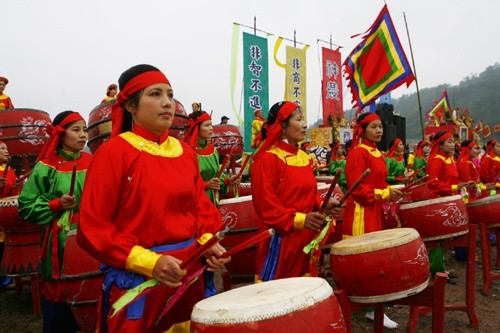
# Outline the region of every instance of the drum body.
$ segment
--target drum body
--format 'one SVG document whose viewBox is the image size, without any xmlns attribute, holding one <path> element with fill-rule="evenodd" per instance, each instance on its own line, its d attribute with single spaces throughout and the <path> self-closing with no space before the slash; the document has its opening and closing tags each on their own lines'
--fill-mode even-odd
<svg viewBox="0 0 500 333">
<path fill-rule="evenodd" d="M 238 185 L 238 195 L 239 197 L 243 196 L 247 196 L 251 195 L 251 183 L 247 182 L 243 183 L 243 182 Z M 223 199 L 235 198 L 234 188 L 233 186 L 229 186 L 229 190 L 227 194 L 221 193 L 219 193 L 220 198 Z"/>
<path fill-rule="evenodd" d="M 222 246 L 229 249 L 254 236 L 258 233 L 258 227 L 257 223 L 258 217 L 253 205 L 251 195 L 235 198 L 220 200 L 218 207 L 226 230 L 224 239 L 220 242 Z M 232 260 L 226 264 L 226 268 L 231 275 L 255 275 L 257 249 L 256 245 L 239 252 L 232 256 Z"/>
<path fill-rule="evenodd" d="M 470 222 L 475 224 L 484 223 L 487 227 L 491 228 L 496 227 L 500 227 L 500 194 L 495 195 L 479 199 L 469 202 L 466 206 Z"/>
<path fill-rule="evenodd" d="M 188 119 L 188 116 L 182 103 L 174 98 L 176 104 L 175 115 L 174 119 L 169 129 L 169 135 L 174 137 L 180 140 L 183 138 Z"/>
<path fill-rule="evenodd" d="M 100 145 L 109 140 L 111 133 L 112 126 L 111 123 L 111 117 L 112 107 L 115 101 L 110 101 L 101 104 L 97 106 L 90 112 L 88 124 L 88 142 L 87 144 L 91 152 L 94 153 Z"/>
<path fill-rule="evenodd" d="M 245 286 L 222 293 L 200 301 L 194 306 L 191 318 L 191 332 L 197 333 L 204 332 L 208 333 L 241 332 L 282 332 L 293 333 L 314 332 L 318 333 L 327 332 L 347 332 L 340 307 L 331 287 L 324 279 L 308 277 L 282 279 Z"/>
<path fill-rule="evenodd" d="M 468 233 L 469 227 L 469 220 L 466 206 L 460 195 L 450 196 L 408 203 L 401 203 L 399 206 L 400 220 L 403 227 L 413 228 L 417 230 L 421 237 L 426 241 L 451 238 L 457 236 Z"/>
<path fill-rule="evenodd" d="M 12 196 L 10 197 L 0 198 L 0 224 L 4 232 L 4 251 L 0 266 L 0 275 L 27 275 L 41 272 L 40 254 L 42 227 L 37 225 L 32 224 L 22 219 L 18 215 L 18 196 Z"/>
<path fill-rule="evenodd" d="M 79 247 L 76 241 L 76 236 L 77 230 L 69 230 L 64 253 L 63 268 L 60 281 L 67 298 L 66 302 L 70 307 L 79 325 L 82 332 L 88 333 L 95 332 L 97 325 L 98 315 L 97 304 L 102 291 L 103 272 L 100 271 L 100 263 Z"/>
<path fill-rule="evenodd" d="M 351 301 L 358 303 L 369 303 L 384 302 L 409 296 L 419 292 L 427 287 L 430 274 L 428 257 L 426 248 L 417 231 L 410 228 L 400 228 L 369 233 L 345 239 L 332 245 L 330 255 L 330 261 L 333 279 L 338 288 L 345 290 Z"/>
<path fill-rule="evenodd" d="M 47 124 L 51 124 L 51 120 L 48 113 L 40 110 L 30 109 L 10 109 L 0 112 L 0 139 L 5 142 L 8 147 L 9 152 L 11 156 L 11 167 L 15 170 L 18 175 L 28 171 L 35 166 L 37 156 L 47 139 L 46 130 Z"/>
<path fill-rule="evenodd" d="M 233 160 L 241 158 L 243 151 L 243 138 L 237 126 L 226 124 L 213 126 L 213 134 L 211 139 L 211 143 L 215 146 L 218 152 L 222 162 L 225 156 L 231 152 L 231 149 L 233 149 Z"/>
</svg>

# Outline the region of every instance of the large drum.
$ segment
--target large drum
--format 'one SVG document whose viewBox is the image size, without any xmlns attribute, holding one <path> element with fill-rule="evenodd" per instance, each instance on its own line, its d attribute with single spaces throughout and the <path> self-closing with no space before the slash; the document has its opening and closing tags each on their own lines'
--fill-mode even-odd
<svg viewBox="0 0 500 333">
<path fill-rule="evenodd" d="M 500 227 L 500 194 L 495 195 L 479 199 L 469 202 L 466 206 L 468 213 L 470 223 L 478 224 L 483 223 L 490 228 L 496 227 Z"/>
<path fill-rule="evenodd" d="M 76 236 L 77 230 L 69 230 L 64 253 L 63 265 L 63 269 L 60 280 L 67 298 L 66 302 L 70 307 L 79 325 L 82 333 L 91 333 L 96 331 L 98 314 L 97 306 L 100 295 L 103 278 L 103 272 L 100 271 L 100 263 L 79 247 L 76 241 Z"/>
<path fill-rule="evenodd" d="M 352 302 L 361 303 L 372 303 L 383 302 L 403 298 L 419 292 L 427 287 L 430 275 L 428 254 L 424 243 L 416 230 L 409 228 L 400 228 L 369 233 L 345 239 L 332 245 L 330 255 L 330 265 L 334 281 L 337 287 L 344 290 Z"/>
<path fill-rule="evenodd" d="M 220 242 L 222 246 L 229 249 L 254 236 L 258 233 L 257 221 L 258 217 L 252 202 L 252 195 L 235 198 L 220 200 L 218 207 L 226 230 L 224 239 Z M 255 275 L 257 246 L 255 245 L 243 250 L 232 256 L 232 260 L 225 265 L 229 273 L 234 276 L 242 276 Z"/>
<path fill-rule="evenodd" d="M 36 162 L 36 157 L 41 150 L 47 138 L 46 131 L 47 124 L 51 124 L 51 120 L 48 113 L 40 110 L 30 109 L 9 109 L 4 111 L 0 112 L 0 138 L 7 144 L 11 158 L 11 167 L 15 170 L 18 175 L 27 172 L 33 167 Z"/>
<path fill-rule="evenodd" d="M 174 119 L 169 130 L 169 135 L 181 140 L 183 137 L 187 123 L 188 119 L 188 116 L 182 103 L 174 98 L 176 104 L 175 115 Z"/>
<path fill-rule="evenodd" d="M 234 147 L 233 152 L 233 160 L 241 158 L 243 151 L 243 138 L 237 126 L 226 124 L 213 126 L 213 134 L 211 139 L 211 143 L 215 146 L 219 154 L 222 161 L 226 155 L 230 153 L 232 148 Z"/>
<path fill-rule="evenodd" d="M 238 185 L 238 195 L 239 197 L 243 196 L 247 196 L 251 195 L 251 183 L 247 182 L 243 182 Z M 219 193 L 220 198 L 223 199 L 233 198 L 235 197 L 234 186 L 229 186 L 229 190 L 227 194 L 225 193 Z"/>
<path fill-rule="evenodd" d="M 111 133 L 112 126 L 111 125 L 111 117 L 112 107 L 115 101 L 110 101 L 101 104 L 97 106 L 90 112 L 88 124 L 88 140 L 87 144 L 93 154 L 100 145 L 109 140 Z"/>
<path fill-rule="evenodd" d="M 413 228 L 417 230 L 422 238 L 426 241 L 451 238 L 457 236 L 468 233 L 469 229 L 469 220 L 466 206 L 460 195 L 450 196 L 408 203 L 401 203 L 399 207 L 400 220 L 403 227 Z"/>
<path fill-rule="evenodd" d="M 331 287 L 324 279 L 309 277 L 299 277 L 271 281 L 242 287 L 225 292 L 200 301 L 194 306 L 191 318 L 191 332 L 195 333 L 254 332 L 281 332 L 294 333 L 313 332 L 317 333 L 328 332 L 347 332 L 340 307 Z"/>
<path fill-rule="evenodd" d="M 41 272 L 40 254 L 42 226 L 32 224 L 22 219 L 18 215 L 18 196 L 12 196 L 10 197 L 0 198 L 0 225 L 3 229 L 4 233 L 4 251 L 0 266 L 0 275 L 28 275 Z"/>
</svg>

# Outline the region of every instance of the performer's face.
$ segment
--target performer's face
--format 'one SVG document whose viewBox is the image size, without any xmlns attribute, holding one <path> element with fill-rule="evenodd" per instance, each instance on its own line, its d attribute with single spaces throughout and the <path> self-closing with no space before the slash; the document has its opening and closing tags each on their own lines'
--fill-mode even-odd
<svg viewBox="0 0 500 333">
<path fill-rule="evenodd" d="M 79 120 L 70 124 L 70 126 L 66 129 L 64 133 L 61 137 L 61 145 L 64 150 L 70 151 L 75 153 L 81 151 L 84 147 L 87 141 L 88 136 L 87 129 L 86 125 L 84 120 Z"/>
<path fill-rule="evenodd" d="M 369 123 L 364 131 L 363 136 L 364 138 L 368 140 L 376 143 L 381 141 L 383 130 L 382 122 L 379 120 L 374 120 Z"/>
<path fill-rule="evenodd" d="M 4 90 L 6 85 L 4 81 L 0 81 L 0 94 L 3 93 Z"/>
<path fill-rule="evenodd" d="M 495 143 L 495 144 L 493 148 L 494 153 L 498 156 L 500 156 L 500 142 L 499 142 Z"/>
<path fill-rule="evenodd" d="M 443 142 L 439 144 L 440 146 L 440 148 L 444 153 L 451 154 L 454 152 L 455 143 L 454 142 L 454 138 L 452 137 L 450 137 Z"/>
<path fill-rule="evenodd" d="M 471 148 L 470 153 L 470 157 L 473 158 L 477 158 L 475 157 L 479 156 L 480 151 L 480 147 L 477 145 L 475 145 L 475 146 Z"/>
<path fill-rule="evenodd" d="M 305 140 L 307 132 L 307 125 L 304 120 L 302 109 L 298 108 L 294 111 L 293 111 L 290 117 L 289 123 L 287 127 L 283 129 L 284 136 L 288 141 L 291 145 L 295 145 L 299 142 Z"/>
<path fill-rule="evenodd" d="M 1 143 L 3 144 L 0 144 L 0 163 L 5 163 L 8 161 L 9 155 L 8 149 L 6 144 L 5 143 Z"/>
<path fill-rule="evenodd" d="M 213 128 L 212 121 L 210 120 L 206 120 L 201 123 L 200 126 L 199 130 L 198 135 L 200 139 L 208 140 L 211 139 L 213 132 Z"/>
<path fill-rule="evenodd" d="M 163 83 L 157 83 L 149 86 L 145 88 L 141 95 L 137 106 L 129 104 L 127 108 L 132 115 L 134 123 L 154 133 L 159 135 L 169 129 L 173 121 L 175 114 L 175 101 L 169 97 L 168 91 L 172 88 L 170 85 Z"/>
</svg>

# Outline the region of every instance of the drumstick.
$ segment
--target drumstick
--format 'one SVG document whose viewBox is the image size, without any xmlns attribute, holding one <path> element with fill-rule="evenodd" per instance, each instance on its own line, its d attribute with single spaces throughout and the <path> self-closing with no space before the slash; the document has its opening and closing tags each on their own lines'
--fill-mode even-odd
<svg viewBox="0 0 500 333">
<path fill-rule="evenodd" d="M 218 231 L 215 235 L 202 245 L 185 261 L 183 261 L 180 265 L 180 269 L 184 269 L 190 265 L 193 261 L 198 259 L 203 255 L 213 246 L 218 242 L 223 239 L 225 235 L 223 231 Z"/>
<path fill-rule="evenodd" d="M 424 166 L 420 168 L 413 171 L 412 175 L 408 178 L 413 179 L 418 176 L 418 174 L 426 168 L 426 166 Z"/>
<path fill-rule="evenodd" d="M 275 234 L 275 230 L 272 228 L 270 228 L 241 243 L 225 252 L 221 255 L 221 258 L 226 258 L 235 254 L 243 250 L 264 240 L 270 237 Z"/>
<path fill-rule="evenodd" d="M 427 179 L 430 176 L 427 174 L 422 177 L 416 180 L 405 185 L 403 190 L 407 190 L 406 189 L 415 185 L 422 182 L 422 181 Z"/>
<path fill-rule="evenodd" d="M 225 169 L 226 165 L 230 160 L 232 156 L 235 146 L 232 146 L 231 150 L 230 150 L 229 154 L 226 155 L 220 168 L 216 176 L 216 178 L 220 178 L 222 174 L 224 169 Z"/>
<path fill-rule="evenodd" d="M 76 173 L 77 163 L 74 163 L 72 171 L 72 173 L 70 185 L 69 195 L 72 196 L 74 192 L 75 183 L 76 179 Z"/>
<path fill-rule="evenodd" d="M 256 149 L 253 153 L 246 158 L 237 175 L 237 178 L 241 177 L 242 174 L 245 168 L 248 163 L 253 157 L 253 156 L 257 150 Z"/>
<path fill-rule="evenodd" d="M 18 178 L 18 182 L 21 182 L 29 176 L 32 170 L 29 171 L 23 175 Z"/>
<path fill-rule="evenodd" d="M 347 199 L 351 194 L 361 183 L 371 172 L 371 169 L 369 168 L 365 170 L 365 171 L 355 183 L 348 189 L 344 195 L 344 196 L 340 201 L 339 206 L 341 206 Z"/>
<path fill-rule="evenodd" d="M 436 178 L 429 180 L 420 184 L 414 185 L 408 187 L 403 189 L 402 191 L 405 192 L 410 192 L 415 189 L 425 185 L 427 185 L 433 182 L 439 180 Z"/>
<path fill-rule="evenodd" d="M 330 199 L 337 184 L 339 178 L 342 171 L 341 168 L 338 168 L 333 179 L 331 184 L 326 194 L 323 202 L 321 206 L 320 211 L 322 213 L 324 212 Z"/>
</svg>

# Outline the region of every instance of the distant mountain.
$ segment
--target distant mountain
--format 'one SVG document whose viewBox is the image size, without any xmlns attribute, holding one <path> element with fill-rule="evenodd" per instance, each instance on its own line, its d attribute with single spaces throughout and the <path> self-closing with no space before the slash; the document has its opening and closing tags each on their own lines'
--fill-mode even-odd
<svg viewBox="0 0 500 333">
<path fill-rule="evenodd" d="M 482 73 L 464 78 L 459 84 L 455 86 L 446 84 L 420 90 L 420 95 L 422 111 L 422 116 L 425 127 L 426 120 L 425 115 L 446 88 L 449 99 L 452 108 L 459 107 L 461 110 L 468 109 L 476 124 L 480 120 L 484 126 L 489 123 L 492 132 L 495 124 L 500 124 L 500 64 L 496 64 L 487 68 Z M 417 141 L 421 140 L 421 131 L 417 92 L 392 100 L 394 107 L 394 112 L 406 118 L 406 126 L 407 140 Z M 487 139 L 494 138 L 499 139 L 500 131 Z"/>
</svg>

